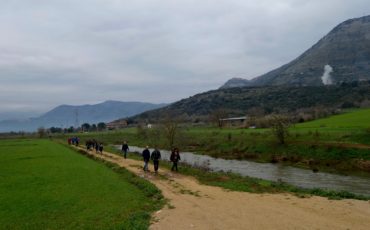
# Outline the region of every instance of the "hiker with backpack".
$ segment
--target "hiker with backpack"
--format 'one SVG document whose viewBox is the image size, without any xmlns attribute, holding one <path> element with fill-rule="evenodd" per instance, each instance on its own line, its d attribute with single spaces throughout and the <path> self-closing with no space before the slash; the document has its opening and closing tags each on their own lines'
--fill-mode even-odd
<svg viewBox="0 0 370 230">
<path fill-rule="evenodd" d="M 155 173 L 159 172 L 158 171 L 159 165 L 159 159 L 161 159 L 161 155 L 159 150 L 156 147 L 155 150 L 152 152 L 151 157 L 151 158 L 153 161 Z"/>
<path fill-rule="evenodd" d="M 127 157 L 127 153 L 129 149 L 127 142 L 128 141 L 124 141 L 123 145 L 122 146 L 122 152 L 124 156 L 125 160 Z"/>
<path fill-rule="evenodd" d="M 99 151 L 99 144 L 96 140 L 95 142 L 95 146 L 94 144 L 96 153 L 100 152 Z"/>
<path fill-rule="evenodd" d="M 173 164 L 171 170 L 172 171 L 174 171 L 176 168 L 176 171 L 178 171 L 178 167 L 177 165 L 179 160 L 181 160 L 179 152 L 179 149 L 178 148 L 174 148 L 172 152 L 170 157 L 170 161 L 174 163 Z"/>
<path fill-rule="evenodd" d="M 145 171 L 149 171 L 148 169 L 148 165 L 150 158 L 150 152 L 148 148 L 150 147 L 146 146 L 147 147 L 143 150 L 142 154 L 144 162 L 143 170 Z"/>
<path fill-rule="evenodd" d="M 102 155 L 103 152 L 103 143 L 100 143 L 99 146 L 99 150 Z"/>
</svg>

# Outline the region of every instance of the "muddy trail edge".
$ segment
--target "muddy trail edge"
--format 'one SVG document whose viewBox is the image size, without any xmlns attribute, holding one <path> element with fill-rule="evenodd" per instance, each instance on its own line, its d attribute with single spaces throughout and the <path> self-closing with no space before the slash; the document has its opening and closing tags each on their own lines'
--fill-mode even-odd
<svg viewBox="0 0 370 230">
<path fill-rule="evenodd" d="M 156 230 L 191 229 L 211 230 L 238 229 L 363 229 L 370 230 L 370 201 L 348 200 L 330 200 L 326 198 L 314 196 L 309 198 L 299 198 L 293 195 L 285 193 L 279 194 L 259 194 L 229 191 L 222 188 L 200 184 L 195 178 L 175 173 L 160 167 L 158 175 L 152 172 L 144 172 L 142 168 L 142 161 L 127 159 L 112 153 L 106 152 L 97 155 L 94 151 L 84 151 L 106 161 L 114 163 L 148 180 L 154 184 L 161 190 L 163 195 L 169 202 L 163 209 L 153 214 L 150 229 Z M 153 170 L 154 165 L 150 164 L 149 169 Z"/>
</svg>

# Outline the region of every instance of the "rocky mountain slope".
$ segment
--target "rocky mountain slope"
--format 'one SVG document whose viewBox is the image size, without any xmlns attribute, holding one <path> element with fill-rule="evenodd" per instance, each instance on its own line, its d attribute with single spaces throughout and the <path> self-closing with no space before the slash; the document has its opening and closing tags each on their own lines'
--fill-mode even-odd
<svg viewBox="0 0 370 230">
<path fill-rule="evenodd" d="M 235 84 L 235 79 L 231 79 L 220 88 L 251 86 L 276 85 L 309 86 L 316 86 L 328 84 L 335 84 L 343 82 L 361 81 L 370 79 L 370 16 L 360 17 L 362 18 L 350 19 L 340 24 L 307 51 L 291 62 L 267 73 L 251 80 L 243 80 L 238 79 L 238 84 Z"/>
<path fill-rule="evenodd" d="M 246 115 L 249 109 L 258 108 L 262 110 L 267 114 L 275 112 L 279 113 L 292 112 L 299 109 L 316 107 L 320 106 L 324 108 L 332 108 L 351 107 L 366 102 L 370 101 L 370 81 L 364 81 L 362 82 L 343 83 L 338 85 L 316 86 L 289 86 L 285 85 L 281 86 L 247 87 L 219 89 L 203 93 L 184 99 L 162 108 L 142 113 L 132 118 L 133 121 L 146 121 L 155 122 L 169 116 L 174 117 L 180 117 L 186 121 L 209 120 L 210 116 L 214 111 L 223 110 L 227 112 L 226 117 L 241 116 Z"/>
</svg>

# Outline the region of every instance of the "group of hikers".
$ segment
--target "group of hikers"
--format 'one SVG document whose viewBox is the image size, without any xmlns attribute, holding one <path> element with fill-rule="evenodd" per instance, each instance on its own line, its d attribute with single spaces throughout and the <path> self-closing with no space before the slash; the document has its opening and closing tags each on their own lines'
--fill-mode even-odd
<svg viewBox="0 0 370 230">
<path fill-rule="evenodd" d="M 151 160 L 153 161 L 154 169 L 155 173 L 157 173 L 159 168 L 159 161 L 161 158 L 161 154 L 159 150 L 155 145 L 155 147 L 152 153 L 150 153 L 149 146 L 145 146 L 147 147 L 142 151 L 142 155 L 144 163 L 143 169 L 145 172 L 149 171 L 148 167 L 150 159 Z M 170 159 L 170 160 L 173 164 L 171 170 L 172 171 L 176 170 L 177 172 L 178 170 L 178 162 L 181 160 L 179 150 L 178 148 L 173 148 L 171 152 Z M 126 160 L 127 157 L 127 153 L 129 149 L 127 142 L 128 141 L 124 141 L 121 148 L 123 155 Z"/>
<path fill-rule="evenodd" d="M 76 136 L 68 138 L 68 140 L 67 140 L 69 145 L 73 145 L 78 146 L 80 141 L 80 139 Z"/>
<path fill-rule="evenodd" d="M 149 146 L 145 146 L 147 147 L 142 151 L 142 155 L 144 163 L 143 169 L 145 172 L 149 171 L 148 167 L 150 159 L 151 160 L 153 161 L 154 169 L 155 173 L 157 173 L 159 168 L 159 161 L 161 158 L 161 154 L 158 148 L 156 146 L 154 149 L 152 153 L 150 153 L 149 148 Z M 86 150 L 90 151 L 91 150 L 95 150 L 97 154 L 98 152 L 103 153 L 103 149 L 104 147 L 102 142 L 99 142 L 95 139 L 89 139 L 85 141 L 86 149 Z M 172 163 L 171 171 L 175 171 L 174 170 L 178 171 L 178 163 L 181 159 L 180 155 L 179 150 L 178 148 L 173 148 L 171 152 L 170 159 Z M 127 158 L 127 154 L 129 150 L 129 146 L 125 140 L 121 147 L 122 153 L 125 159 Z M 68 138 L 68 144 L 78 146 L 79 144 L 80 139 L 78 137 L 74 136 L 75 137 Z"/>
<path fill-rule="evenodd" d="M 144 162 L 143 170 L 145 171 L 149 171 L 148 169 L 148 165 L 151 158 L 152 162 L 153 160 L 154 170 L 156 174 L 158 171 L 159 165 L 159 161 L 161 158 L 161 154 L 157 147 L 155 147 L 154 151 L 150 154 L 149 148 L 147 145 L 146 148 L 143 150 L 142 154 Z M 170 160 L 173 164 L 171 168 L 171 171 L 175 171 L 174 170 L 178 171 L 178 161 L 180 161 L 181 160 L 178 148 L 173 148 L 171 152 L 170 159 Z"/>
<path fill-rule="evenodd" d="M 103 153 L 103 149 L 104 147 L 102 142 L 98 142 L 97 140 L 93 139 L 91 140 L 86 140 L 85 145 L 86 145 L 86 149 L 89 151 L 90 150 L 94 150 L 95 148 L 96 153 Z"/>
</svg>

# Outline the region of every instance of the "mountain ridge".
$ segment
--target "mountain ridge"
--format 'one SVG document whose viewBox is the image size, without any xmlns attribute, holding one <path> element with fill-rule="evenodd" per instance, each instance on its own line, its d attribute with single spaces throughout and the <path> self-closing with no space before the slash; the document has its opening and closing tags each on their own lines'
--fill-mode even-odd
<svg viewBox="0 0 370 230">
<path fill-rule="evenodd" d="M 125 102 L 108 100 L 101 103 L 94 104 L 72 105 L 62 104 L 37 117 L 19 120 L 6 120 L 0 121 L 0 132 L 21 131 L 35 131 L 38 127 L 43 127 L 47 128 L 52 127 L 61 127 L 65 128 L 76 125 L 77 122 L 79 126 L 84 123 L 91 123 L 107 122 L 124 117 L 128 117 L 150 110 L 159 108 L 168 104 L 157 104 L 141 102 Z"/>
<path fill-rule="evenodd" d="M 370 80 L 370 15 L 364 17 L 349 19 L 339 24 L 310 48 L 290 62 L 264 74 L 250 80 L 244 79 L 244 83 L 236 87 L 253 86 L 279 85 L 312 86 L 324 85 L 323 76 L 326 71 L 326 65 L 333 69 L 330 74 L 333 84 L 338 84 L 342 82 L 361 81 Z M 233 87 L 229 79 L 221 88 Z"/>
<path fill-rule="evenodd" d="M 224 117 L 234 117 L 247 115 L 250 110 L 257 109 L 263 111 L 264 114 L 279 113 L 295 113 L 301 110 L 319 108 L 334 109 L 357 107 L 370 102 L 370 81 L 365 81 L 361 82 L 343 83 L 336 85 L 310 86 L 290 86 L 286 85 L 276 86 L 253 86 L 228 88 L 213 90 L 195 95 L 185 99 L 183 99 L 165 107 L 145 112 L 129 119 L 135 122 L 140 122 L 144 121 L 157 122 L 169 115 L 174 118 L 179 118 L 187 122 L 208 122 L 213 113 L 222 110 Z"/>
</svg>

